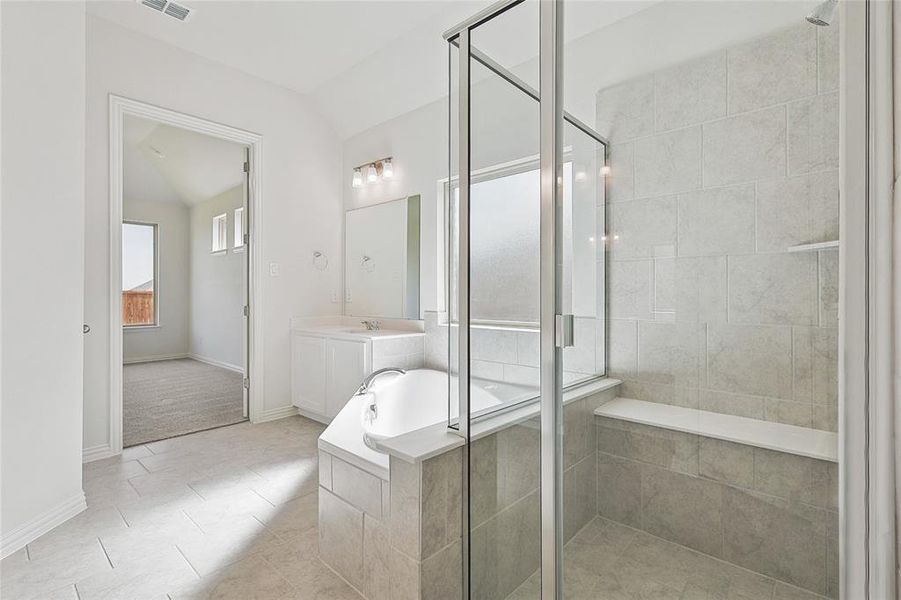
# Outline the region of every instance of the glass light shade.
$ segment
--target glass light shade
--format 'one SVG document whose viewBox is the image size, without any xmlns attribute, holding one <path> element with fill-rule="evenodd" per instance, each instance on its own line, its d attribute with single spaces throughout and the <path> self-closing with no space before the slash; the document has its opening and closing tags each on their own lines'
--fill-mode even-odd
<svg viewBox="0 0 901 600">
<path fill-rule="evenodd" d="M 367 182 L 375 182 L 378 180 L 378 176 L 375 164 L 370 164 L 367 168 Z"/>
<path fill-rule="evenodd" d="M 354 169 L 352 185 L 355 188 L 361 187 L 363 182 L 362 179 L 362 173 L 360 168 L 356 168 Z"/>
<path fill-rule="evenodd" d="M 389 158 L 383 162 L 382 174 L 382 178 L 389 179 L 393 177 L 393 167 L 392 162 Z"/>
</svg>

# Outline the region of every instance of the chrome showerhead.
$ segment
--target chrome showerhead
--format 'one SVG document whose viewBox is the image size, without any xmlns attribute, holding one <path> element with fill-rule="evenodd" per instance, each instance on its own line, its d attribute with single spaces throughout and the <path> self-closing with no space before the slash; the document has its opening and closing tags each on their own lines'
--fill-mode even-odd
<svg viewBox="0 0 901 600">
<path fill-rule="evenodd" d="M 808 22 L 818 26 L 829 26 L 833 21 L 838 2 L 838 0 L 826 0 L 817 6 L 806 18 Z"/>
</svg>

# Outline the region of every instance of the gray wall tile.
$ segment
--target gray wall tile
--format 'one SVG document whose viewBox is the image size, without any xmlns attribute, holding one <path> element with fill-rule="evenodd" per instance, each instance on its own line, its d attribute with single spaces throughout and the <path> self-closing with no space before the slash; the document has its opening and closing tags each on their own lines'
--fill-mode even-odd
<svg viewBox="0 0 901 600">
<path fill-rule="evenodd" d="M 498 362 L 516 363 L 516 332 L 506 330 L 477 328 L 470 331 L 471 359 Z"/>
<path fill-rule="evenodd" d="M 788 105 L 788 171 L 791 175 L 828 170 L 837 169 L 839 165 L 839 104 L 838 91 L 797 101 Z"/>
<path fill-rule="evenodd" d="M 392 456 L 390 462 L 390 538 L 392 546 L 409 556 L 417 559 L 421 556 L 420 549 L 420 497 L 421 476 L 419 465 L 412 464 Z"/>
<path fill-rule="evenodd" d="M 730 517 L 724 520 L 724 559 L 781 580 L 821 593 L 825 592 L 826 540 L 824 521 L 827 512 L 786 503 L 782 500 L 725 487 L 723 509 Z"/>
<path fill-rule="evenodd" d="M 790 425 L 802 427 L 811 427 L 812 423 L 812 405 L 808 402 L 800 402 L 789 400 L 783 400 L 772 398 L 767 398 L 765 420 Z"/>
<path fill-rule="evenodd" d="M 632 200 L 634 196 L 634 143 L 628 143 L 611 145 L 608 151 L 608 164 L 610 168 L 610 173 L 606 178 L 607 202 L 614 203 Z"/>
<path fill-rule="evenodd" d="M 700 160 L 701 148 L 701 134 L 700 127 L 692 127 L 637 140 L 634 145 L 635 194 L 637 198 L 670 194 L 697 189 L 701 186 Z"/>
<path fill-rule="evenodd" d="M 699 394 L 699 408 L 708 411 L 764 420 L 766 412 L 765 397 L 738 394 L 706 389 L 700 389 Z"/>
<path fill-rule="evenodd" d="M 675 255 L 676 236 L 676 204 L 675 197 L 667 197 L 612 204 L 608 207 L 610 218 L 610 232 L 614 237 L 609 245 L 611 256 L 616 259 L 623 259 L 671 256 Z"/>
<path fill-rule="evenodd" d="M 705 186 L 723 185 L 784 176 L 786 172 L 786 110 L 784 106 L 778 106 L 703 124 L 703 180 Z"/>
<path fill-rule="evenodd" d="M 731 48 L 728 52 L 729 86 L 729 112 L 733 114 L 751 110 L 815 94 L 817 87 L 817 29 L 804 22 L 780 31 Z"/>
<path fill-rule="evenodd" d="M 456 541 L 433 556 L 423 561 L 421 569 L 421 598 L 439 600 L 462 600 L 462 545 L 460 541 Z"/>
<path fill-rule="evenodd" d="M 391 550 L 388 525 L 387 521 L 378 521 L 364 514 L 363 559 L 364 589 L 368 600 L 390 600 L 390 560 Z"/>
<path fill-rule="evenodd" d="M 818 28 L 817 33 L 818 90 L 819 93 L 829 92 L 838 89 L 839 83 L 839 69 L 840 23 L 834 22 L 831 26 Z"/>
<path fill-rule="evenodd" d="M 661 383 L 670 383 L 684 387 L 698 387 L 702 380 L 706 379 L 705 366 L 706 346 L 706 325 L 688 322 L 670 323 L 662 323 L 651 321 L 639 321 L 638 369 L 637 380 Z"/>
<path fill-rule="evenodd" d="M 378 519 L 382 518 L 383 513 L 381 503 L 382 498 L 381 489 L 381 479 L 335 457 L 332 461 L 332 491 L 337 495 L 355 507 Z"/>
<path fill-rule="evenodd" d="M 658 72 L 655 76 L 656 126 L 658 131 L 683 127 L 725 116 L 727 108 L 726 104 L 726 51 L 721 51 L 705 57 L 684 63 L 666 70 Z"/>
<path fill-rule="evenodd" d="M 678 195 L 678 247 L 680 256 L 695 256 L 743 253 L 754 252 L 755 193 L 753 183 L 735 186 L 712 189 Z"/>
<path fill-rule="evenodd" d="M 613 319 L 608 322 L 608 329 L 610 352 L 608 368 L 611 376 L 621 378 L 633 378 L 637 370 L 638 321 L 632 320 L 625 320 Z"/>
<path fill-rule="evenodd" d="M 421 556 L 424 561 L 461 536 L 462 478 L 462 450 L 456 449 L 422 462 L 421 507 Z"/>
<path fill-rule="evenodd" d="M 655 313 L 675 313 L 675 275 L 675 265 L 676 259 L 672 258 L 656 258 L 653 263 L 654 275 L 654 300 L 653 309 Z"/>
<path fill-rule="evenodd" d="M 765 254 L 729 257 L 729 320 L 736 323 L 815 325 L 818 319 L 817 278 L 817 261 L 815 253 Z"/>
<path fill-rule="evenodd" d="M 628 81 L 618 85 L 601 90 L 597 96 L 597 119 L 596 124 L 598 132 L 614 142 L 620 142 L 652 134 L 654 130 L 654 81 L 652 75 Z"/>
<path fill-rule="evenodd" d="M 608 286 L 609 294 L 608 301 L 609 305 L 608 309 L 610 318 L 649 318 L 651 314 L 651 300 L 652 264 L 651 260 L 632 260 L 628 261 L 611 261 L 609 265 L 608 278 L 609 282 Z"/>
<path fill-rule="evenodd" d="M 761 182 L 757 186 L 757 250 L 763 252 L 775 251 L 783 252 L 790 246 L 801 244 L 838 240 L 838 171 L 830 171 L 825 173 Z"/>
<path fill-rule="evenodd" d="M 641 497 L 642 501 L 642 528 L 655 535 L 717 557 L 723 557 L 723 486 L 717 483 L 650 466 L 643 466 L 642 471 Z"/>
<path fill-rule="evenodd" d="M 754 484 L 754 448 L 744 445 L 711 438 L 701 437 L 699 441 L 699 476 L 746 488 L 752 488 Z"/>
<path fill-rule="evenodd" d="M 820 319 L 819 324 L 824 327 L 837 327 L 838 303 L 838 296 L 839 290 L 838 286 L 839 262 L 838 249 L 831 249 L 818 252 L 819 265 L 820 299 Z"/>
<path fill-rule="evenodd" d="M 639 464 L 621 457 L 599 452 L 597 460 L 597 499 L 598 513 L 602 516 L 635 527 L 641 527 L 641 472 Z"/>
<path fill-rule="evenodd" d="M 363 512 L 356 509 L 320 486 L 319 491 L 319 543 L 321 559 L 352 584 L 359 589 L 363 589 Z"/>
<path fill-rule="evenodd" d="M 680 257 L 675 260 L 674 287 L 675 303 L 674 308 L 676 321 L 687 321 L 724 322 L 727 317 L 727 278 L 726 257 L 722 256 L 713 257 Z M 707 236 L 708 241 L 719 243 Z"/>
<path fill-rule="evenodd" d="M 708 386 L 715 390 L 780 398 L 791 398 L 792 391 L 791 340 L 791 327 L 709 324 L 708 329 Z"/>
</svg>

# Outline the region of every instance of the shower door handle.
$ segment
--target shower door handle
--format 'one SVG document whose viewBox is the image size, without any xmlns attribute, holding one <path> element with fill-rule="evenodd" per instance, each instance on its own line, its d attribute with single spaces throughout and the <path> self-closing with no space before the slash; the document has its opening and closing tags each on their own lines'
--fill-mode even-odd
<svg viewBox="0 0 901 600">
<path fill-rule="evenodd" d="M 557 314 L 555 320 L 556 340 L 556 344 L 558 348 L 572 347 L 574 344 L 573 336 L 574 328 L 574 316 L 571 314 Z"/>
</svg>

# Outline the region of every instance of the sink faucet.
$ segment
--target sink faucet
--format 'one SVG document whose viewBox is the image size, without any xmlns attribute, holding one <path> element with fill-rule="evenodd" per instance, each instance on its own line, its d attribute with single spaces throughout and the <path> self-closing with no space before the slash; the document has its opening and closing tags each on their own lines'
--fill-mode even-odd
<svg viewBox="0 0 901 600">
<path fill-rule="evenodd" d="M 366 377 L 361 384 L 355 394 L 356 395 L 362 395 L 366 393 L 374 381 L 376 379 L 383 374 L 388 373 L 398 373 L 402 375 L 406 373 L 404 369 L 392 367 L 388 367 L 375 371 Z"/>
<path fill-rule="evenodd" d="M 380 321 L 376 320 L 364 320 L 360 323 L 365 326 L 367 330 L 372 331 L 376 331 L 380 329 Z"/>
</svg>

